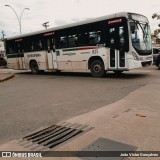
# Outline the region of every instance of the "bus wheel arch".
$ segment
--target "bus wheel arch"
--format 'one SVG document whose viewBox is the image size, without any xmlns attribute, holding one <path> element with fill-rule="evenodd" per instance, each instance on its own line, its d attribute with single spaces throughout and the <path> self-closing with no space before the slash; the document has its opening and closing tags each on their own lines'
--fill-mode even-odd
<svg viewBox="0 0 160 160">
<path fill-rule="evenodd" d="M 98 56 L 94 56 L 90 58 L 88 62 L 88 70 L 89 68 L 93 77 L 99 77 L 99 78 L 104 76 L 106 72 L 105 69 L 104 63 L 102 58 Z"/>
<path fill-rule="evenodd" d="M 30 60 L 29 65 L 29 66 L 31 70 L 32 74 L 38 74 L 40 72 L 37 61 L 35 60 Z"/>
</svg>

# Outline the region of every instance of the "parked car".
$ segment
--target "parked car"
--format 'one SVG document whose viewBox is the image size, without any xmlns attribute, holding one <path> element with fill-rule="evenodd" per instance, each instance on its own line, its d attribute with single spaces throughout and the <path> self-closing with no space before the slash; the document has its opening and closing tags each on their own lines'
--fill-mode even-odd
<svg viewBox="0 0 160 160">
<path fill-rule="evenodd" d="M 153 63 L 155 63 L 157 57 L 160 53 L 160 48 L 153 48 Z"/>
<path fill-rule="evenodd" d="M 157 58 L 156 56 L 155 64 L 158 68 L 160 71 L 160 54 L 158 54 Z"/>
<path fill-rule="evenodd" d="M 3 66 L 7 66 L 7 62 L 4 58 L 0 57 L 0 67 Z"/>
</svg>

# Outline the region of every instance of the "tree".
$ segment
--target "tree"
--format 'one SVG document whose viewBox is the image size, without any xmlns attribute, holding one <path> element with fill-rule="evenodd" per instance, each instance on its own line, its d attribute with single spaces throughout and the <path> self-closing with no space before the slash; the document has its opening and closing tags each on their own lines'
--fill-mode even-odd
<svg viewBox="0 0 160 160">
<path fill-rule="evenodd" d="M 156 13 L 155 12 L 152 16 L 153 20 L 155 18 L 157 18 L 157 20 L 160 19 L 160 15 L 159 15 Z"/>
<path fill-rule="evenodd" d="M 153 36 L 156 40 L 156 44 L 159 43 L 160 43 L 160 38 L 159 33 L 160 35 L 160 29 L 156 29 L 154 32 Z M 158 21 L 160 19 L 160 15 L 156 13 L 155 12 L 152 16 L 153 20 L 155 18 L 157 18 Z M 160 27 L 160 24 L 157 26 Z"/>
</svg>

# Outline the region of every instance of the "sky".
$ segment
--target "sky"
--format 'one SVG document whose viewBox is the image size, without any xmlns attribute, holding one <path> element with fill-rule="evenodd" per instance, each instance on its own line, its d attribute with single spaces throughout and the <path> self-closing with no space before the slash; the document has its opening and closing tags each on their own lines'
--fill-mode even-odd
<svg viewBox="0 0 160 160">
<path fill-rule="evenodd" d="M 1 32 L 3 30 L 6 36 L 5 37 L 9 37 L 19 35 L 20 33 L 19 25 L 18 20 L 14 12 L 10 7 L 6 7 L 5 5 L 9 5 L 13 7 L 19 18 L 24 8 L 28 8 L 31 10 L 24 10 L 21 20 L 22 28 L 22 33 L 28 33 L 44 29 L 45 28 L 41 25 L 45 22 L 49 22 L 49 27 L 54 27 L 62 25 L 76 22 L 88 19 L 102 16 L 118 12 L 124 11 L 138 13 L 147 16 L 149 20 L 152 33 L 155 29 L 159 29 L 158 24 L 160 24 L 160 19 L 152 19 L 153 12 L 154 13 L 160 14 L 160 0 L 102 0 L 0 0 L 0 39 L 2 36 Z"/>
</svg>

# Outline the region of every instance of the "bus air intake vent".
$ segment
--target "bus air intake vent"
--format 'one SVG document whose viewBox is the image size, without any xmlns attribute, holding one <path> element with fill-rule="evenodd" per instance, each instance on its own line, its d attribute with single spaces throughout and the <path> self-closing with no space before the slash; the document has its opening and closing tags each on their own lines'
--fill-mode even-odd
<svg viewBox="0 0 160 160">
<path fill-rule="evenodd" d="M 59 125 L 53 125 L 49 127 L 34 133 L 29 135 L 22 138 L 19 142 L 20 145 L 31 150 L 44 150 L 49 148 L 50 149 L 54 148 L 75 137 L 76 137 L 89 130 L 92 129 L 91 127 L 79 124 L 74 124 L 63 122 L 65 123 L 63 123 Z"/>
</svg>

